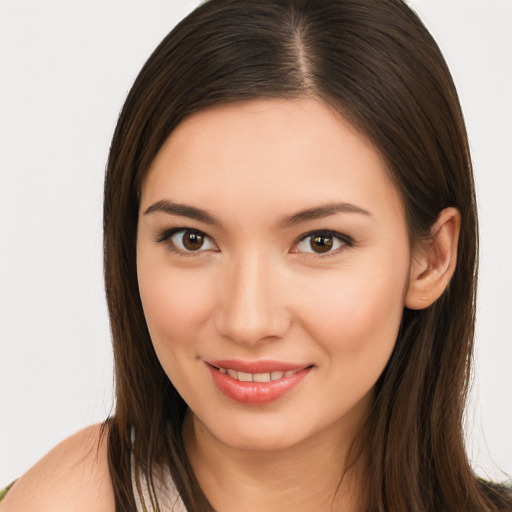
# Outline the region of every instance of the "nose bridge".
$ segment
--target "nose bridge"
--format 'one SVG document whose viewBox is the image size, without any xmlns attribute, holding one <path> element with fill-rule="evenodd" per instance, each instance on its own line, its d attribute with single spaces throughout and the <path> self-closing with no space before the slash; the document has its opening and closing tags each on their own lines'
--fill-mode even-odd
<svg viewBox="0 0 512 512">
<path fill-rule="evenodd" d="M 232 260 L 227 267 L 218 317 L 218 329 L 220 333 L 241 344 L 253 344 L 266 339 L 270 339 L 282 336 L 288 328 L 289 321 L 280 291 L 279 274 L 271 257 L 263 252 L 254 250 L 247 250 Z"/>
</svg>

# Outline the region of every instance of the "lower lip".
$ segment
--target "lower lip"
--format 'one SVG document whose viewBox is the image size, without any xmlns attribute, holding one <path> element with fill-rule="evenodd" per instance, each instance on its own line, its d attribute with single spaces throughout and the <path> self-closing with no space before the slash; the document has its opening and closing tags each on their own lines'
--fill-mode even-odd
<svg viewBox="0 0 512 512">
<path fill-rule="evenodd" d="M 244 382 L 234 379 L 227 374 L 222 373 L 214 367 L 207 365 L 216 386 L 227 397 L 237 402 L 245 404 L 265 404 L 277 400 L 292 390 L 308 375 L 312 368 L 310 367 L 300 370 L 290 376 L 275 381 L 265 382 Z"/>
</svg>

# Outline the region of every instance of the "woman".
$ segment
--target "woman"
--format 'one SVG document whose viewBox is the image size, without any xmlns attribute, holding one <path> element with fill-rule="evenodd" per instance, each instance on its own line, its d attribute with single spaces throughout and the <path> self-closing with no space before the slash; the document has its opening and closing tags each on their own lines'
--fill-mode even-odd
<svg viewBox="0 0 512 512">
<path fill-rule="evenodd" d="M 74 506 L 75 510 L 129 510 L 149 508 L 200 510 L 509 510 L 512 502 L 503 490 L 474 477 L 463 446 L 461 422 L 473 339 L 477 231 L 473 181 L 464 124 L 450 75 L 435 43 L 412 12 L 399 0 L 241 2 L 237 0 L 208 1 L 173 30 L 146 63 L 127 98 L 112 144 L 104 190 L 105 275 L 116 361 L 116 412 L 99 433 L 94 427 L 65 442 L 16 483 L 5 500 L 5 510 L 42 509 L 38 497 L 49 510 Z"/>
</svg>

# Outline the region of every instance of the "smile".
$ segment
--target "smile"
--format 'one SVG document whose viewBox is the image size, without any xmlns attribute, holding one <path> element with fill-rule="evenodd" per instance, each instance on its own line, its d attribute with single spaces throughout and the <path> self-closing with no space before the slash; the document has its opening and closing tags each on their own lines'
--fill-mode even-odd
<svg viewBox="0 0 512 512">
<path fill-rule="evenodd" d="M 301 370 L 289 371 L 275 371 L 263 373 L 251 373 L 238 371 L 228 368 L 218 368 L 218 372 L 229 375 L 232 378 L 242 382 L 266 382 L 277 381 L 282 379 L 286 377 L 289 377 Z"/>
<path fill-rule="evenodd" d="M 303 366 L 288 363 L 264 362 L 255 362 L 249 363 L 237 361 L 225 361 L 213 362 L 207 361 L 207 367 L 210 372 L 214 384 L 225 396 L 238 403 L 259 405 L 277 400 L 294 389 L 313 369 L 313 365 Z"/>
</svg>

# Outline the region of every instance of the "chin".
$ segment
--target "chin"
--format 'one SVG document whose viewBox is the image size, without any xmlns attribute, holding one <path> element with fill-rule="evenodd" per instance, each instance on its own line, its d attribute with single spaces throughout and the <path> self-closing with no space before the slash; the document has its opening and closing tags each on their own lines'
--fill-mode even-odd
<svg viewBox="0 0 512 512">
<path fill-rule="evenodd" d="M 193 421 L 197 432 L 204 436 L 212 437 L 224 446 L 237 450 L 267 452 L 265 451 L 285 450 L 298 444 L 310 437 L 311 433 L 303 428 L 297 431 L 297 420 L 290 418 L 286 422 L 286 417 L 274 418 L 263 418 L 257 413 L 250 418 L 236 418 L 232 415 L 226 415 L 226 420 L 222 422 L 217 421 L 209 422 L 204 422 L 195 417 Z"/>
<path fill-rule="evenodd" d="M 228 432 L 224 431 L 221 436 L 216 439 L 233 449 L 245 451 L 265 452 L 269 452 L 285 450 L 294 446 L 304 439 L 300 436 L 291 436 L 289 432 L 271 432 L 259 430 L 258 432 L 245 430 L 245 431 Z"/>
</svg>

